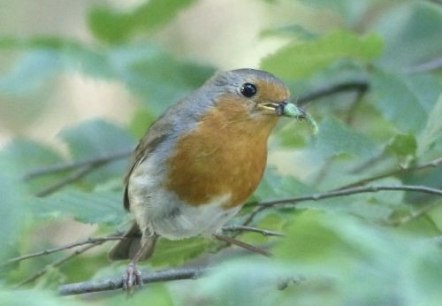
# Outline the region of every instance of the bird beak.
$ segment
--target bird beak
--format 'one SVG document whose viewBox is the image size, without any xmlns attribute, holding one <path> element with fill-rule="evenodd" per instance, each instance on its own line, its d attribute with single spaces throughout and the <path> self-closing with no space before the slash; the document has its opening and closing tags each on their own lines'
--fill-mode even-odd
<svg viewBox="0 0 442 306">
<path fill-rule="evenodd" d="M 292 103 L 286 102 L 288 101 L 282 101 L 284 102 L 274 103 L 263 103 L 258 105 L 258 108 L 264 111 L 269 114 L 273 114 L 279 116 L 283 116 L 290 117 L 298 119 L 305 119 L 307 116 L 304 110 L 296 105 Z"/>
</svg>

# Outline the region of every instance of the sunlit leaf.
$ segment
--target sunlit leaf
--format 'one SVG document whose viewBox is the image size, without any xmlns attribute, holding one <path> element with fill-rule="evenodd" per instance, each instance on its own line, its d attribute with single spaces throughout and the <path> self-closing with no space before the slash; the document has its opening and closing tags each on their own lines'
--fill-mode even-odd
<svg viewBox="0 0 442 306">
<path fill-rule="evenodd" d="M 346 32 L 334 32 L 330 34 L 313 41 L 308 41 L 304 43 L 297 43 L 290 44 L 280 49 L 275 53 L 263 59 L 261 67 L 272 72 L 282 77 L 289 78 L 297 78 L 306 77 L 338 60 L 353 60 L 365 62 L 369 62 L 378 56 L 382 49 L 382 42 L 376 35 L 370 35 L 363 37 L 359 37 L 353 34 Z"/>
<path fill-rule="evenodd" d="M 150 33 L 155 29 L 165 24 L 173 19 L 179 11 L 193 4 L 196 0 L 150 0 L 143 3 L 131 11 L 124 11 L 113 9 L 106 7 L 97 7 L 90 12 L 88 20 L 90 28 L 96 37 L 104 41 L 112 43 L 121 43 L 127 40 L 137 33 Z"/>
</svg>

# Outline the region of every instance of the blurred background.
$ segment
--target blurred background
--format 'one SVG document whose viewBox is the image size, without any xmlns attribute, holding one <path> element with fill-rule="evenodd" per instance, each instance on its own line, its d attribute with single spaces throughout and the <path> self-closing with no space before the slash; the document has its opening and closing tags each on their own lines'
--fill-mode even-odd
<svg viewBox="0 0 442 306">
<path fill-rule="evenodd" d="M 11 305 L 18 301 L 30 305 L 70 304 L 55 295 L 58 284 L 122 274 L 125 263 L 109 263 L 105 255 L 111 244 L 96 244 L 92 250 L 58 265 L 53 263 L 72 254 L 71 248 L 46 256 L 10 262 L 11 258 L 114 232 L 128 218 L 121 205 L 122 177 L 127 167 L 128 155 L 151 122 L 169 106 L 199 86 L 216 71 L 248 67 L 268 70 L 285 81 L 292 92 L 292 100 L 307 108 L 320 126 L 317 134 L 306 124 L 281 120 L 269 142 L 269 166 L 261 184 L 233 224 L 241 224 L 259 204 L 267 201 L 327 192 L 331 190 L 371 184 L 397 187 L 395 191 L 352 195 L 266 210 L 254 219 L 251 225 L 284 233 L 288 239 L 271 238 L 243 232 L 239 238 L 255 245 L 265 245 L 275 252 L 275 261 L 265 263 L 251 256 L 239 263 L 222 252 L 214 258 L 223 262 L 221 268 L 201 280 L 160 284 L 137 295 L 133 305 L 145 305 L 146 299 L 167 305 L 440 305 L 442 266 L 439 248 L 423 242 L 442 237 L 442 168 L 442 2 L 438 0 L 148 0 L 54 0 L 14 1 L 0 0 L 0 170 L 0 216 L 7 216 L 0 224 L 0 261 L 5 261 L 7 269 L 0 269 L 0 305 Z M 156 256 L 145 265 L 151 268 L 179 266 L 217 254 L 219 244 L 198 238 L 175 243 L 161 242 Z M 275 291 L 275 271 L 313 276 L 313 280 L 281 291 Z M 73 300 L 85 304 L 122 305 L 124 296 L 112 295 Z M 430 193 L 405 192 L 404 185 L 429 187 Z M 28 291 L 11 289 L 18 284 L 32 290 L 35 301 L 26 300 Z M 106 163 L 89 163 L 110 157 Z"/>
</svg>

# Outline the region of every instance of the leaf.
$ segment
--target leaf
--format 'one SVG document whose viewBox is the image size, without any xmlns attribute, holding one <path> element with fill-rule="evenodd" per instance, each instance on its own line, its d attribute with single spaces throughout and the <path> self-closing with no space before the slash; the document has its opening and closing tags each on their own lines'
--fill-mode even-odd
<svg viewBox="0 0 442 306">
<path fill-rule="evenodd" d="M 442 50 L 442 41 L 440 38 L 440 30 L 442 27 L 442 12 L 439 6 L 424 2 L 411 2 L 410 5 L 402 5 L 388 14 L 384 14 L 375 24 L 374 30 L 384 38 L 385 44 L 385 51 L 379 62 L 384 69 L 400 71 L 419 71 L 419 65 L 440 57 Z"/>
<path fill-rule="evenodd" d="M 20 181 L 15 168 L 3 155 L 0 155 L 0 208 L 0 216 L 2 216 L 2 222 L 0 222 L 0 261 L 3 262 L 12 255 L 16 248 L 26 221 L 26 214 L 24 206 L 25 202 L 25 191 Z"/>
<path fill-rule="evenodd" d="M 292 24 L 294 25 L 290 25 L 276 28 L 267 29 L 260 33 L 262 37 L 275 36 L 279 36 L 298 37 L 303 40 L 307 40 L 314 39 L 318 38 L 318 34 L 313 32 L 310 30 L 302 26 L 297 24 Z"/>
<path fill-rule="evenodd" d="M 87 305 L 86 303 L 77 300 L 74 302 L 70 300 L 62 299 L 51 292 L 48 292 L 43 290 L 39 290 L 35 289 L 9 290 L 4 289 L 0 290 L 0 304 L 2 305 L 19 306 L 23 305 L 32 306 L 39 306 L 43 305 L 48 306 L 62 306 Z"/>
<path fill-rule="evenodd" d="M 373 75 L 372 85 L 375 105 L 385 117 L 393 123 L 404 133 L 414 133 L 420 131 L 424 127 L 433 104 L 436 100 L 439 85 L 430 79 L 419 76 L 409 77 L 403 77 L 393 74 L 378 72 Z M 421 82 L 425 79 L 427 82 L 431 82 L 432 86 L 417 87 L 412 83 Z"/>
<path fill-rule="evenodd" d="M 158 116 L 169 106 L 175 103 L 192 90 L 202 85 L 214 72 L 213 68 L 190 63 L 181 62 L 160 49 L 149 45 L 134 46 L 118 48 L 112 51 L 109 56 L 112 63 L 116 78 L 125 82 L 132 91 L 142 98 L 142 101 L 151 113 Z"/>
<path fill-rule="evenodd" d="M 416 155 L 417 145 L 416 139 L 414 135 L 408 134 L 397 134 L 391 139 L 387 145 L 386 149 L 390 152 L 402 159 L 410 156 L 414 156 Z"/>
<path fill-rule="evenodd" d="M 414 237 L 403 236 L 385 228 L 375 227 L 358 219 L 342 215 L 326 213 L 305 212 L 296 219 L 288 229 L 287 238 L 281 240 L 274 253 L 285 260 L 291 262 L 298 271 L 302 271 L 309 283 L 322 279 L 327 280 L 328 288 L 334 292 L 339 300 L 338 305 L 350 304 L 363 305 L 371 305 L 376 301 L 382 304 L 386 304 L 393 299 L 399 298 L 410 301 L 408 305 L 412 305 L 426 301 L 421 305 L 438 305 L 433 302 L 442 297 L 441 293 L 442 285 L 436 279 L 442 276 L 442 259 L 436 250 L 438 246 L 434 243 L 420 241 Z M 322 289 L 311 290 L 310 295 L 320 294 Z M 364 275 L 363 285 L 356 282 Z M 400 279 L 403 281 L 391 281 Z"/>
<path fill-rule="evenodd" d="M 0 80 L 0 88 L 10 90 L 15 92 L 33 88 L 44 80 L 53 75 L 61 70 L 76 70 L 84 72 L 92 76 L 109 77 L 113 74 L 110 69 L 111 65 L 105 52 L 99 48 L 92 48 L 75 41 L 53 37 L 38 37 L 25 40 L 11 37 L 0 37 L 0 49 L 12 49 L 26 52 L 24 56 L 10 73 Z"/>
<path fill-rule="evenodd" d="M 363 1 L 341 0 L 328 1 L 326 0 L 300 0 L 307 5 L 314 6 L 320 9 L 326 8 L 331 10 L 337 13 L 341 16 L 347 21 L 348 27 L 351 27 L 351 24 L 358 22 L 362 18 L 364 18 L 364 13 L 367 14 L 366 10 L 370 8 L 369 7 L 370 1 Z"/>
<path fill-rule="evenodd" d="M 316 141 L 313 146 L 315 151 L 324 158 L 341 155 L 368 158 L 373 156 L 376 151 L 376 146 L 369 138 L 350 129 L 341 122 L 334 119 L 326 119 L 319 125 L 319 132 L 316 137 Z"/>
<path fill-rule="evenodd" d="M 59 135 L 67 144 L 72 157 L 79 159 L 83 159 L 93 157 L 106 156 L 117 151 L 124 151 L 134 146 L 134 140 L 125 130 L 101 119 L 96 119 L 94 120 L 87 120 L 75 126 L 63 129 Z"/>
<path fill-rule="evenodd" d="M 149 263 L 155 266 L 178 266 L 183 264 L 187 261 L 201 254 L 209 248 L 214 242 L 210 240 L 205 237 L 197 237 L 180 240 L 174 240 L 160 239 L 156 247 L 153 256 L 149 259 Z"/>
<path fill-rule="evenodd" d="M 180 61 L 161 49 L 150 44 L 144 44 L 126 45 L 105 50 L 94 48 L 71 41 L 48 37 L 36 39 L 24 40 L 0 38 L 0 48 L 12 48 L 24 51 L 26 55 L 16 68 L 3 78 L 0 78 L 0 94 L 2 88 L 7 92 L 21 91 L 46 83 L 47 79 L 63 71 L 78 71 L 90 76 L 116 80 L 125 84 L 139 96 L 152 115 L 159 116 L 169 106 L 175 103 L 192 90 L 198 87 L 214 73 L 214 69 L 211 67 Z M 45 68 L 38 72 L 43 62 Z M 41 106 L 34 111 L 40 110 Z"/>
<path fill-rule="evenodd" d="M 43 144 L 33 140 L 16 138 L 6 145 L 2 152 L 3 156 L 7 158 L 10 163 L 14 165 L 18 175 L 22 176 L 31 171 L 37 168 L 40 168 L 62 162 L 63 160 L 61 156 L 51 148 Z"/>
<path fill-rule="evenodd" d="M 316 40 L 303 43 L 292 43 L 280 49 L 275 53 L 263 59 L 261 66 L 264 70 L 269 70 L 281 77 L 290 78 L 300 78 L 309 76 L 318 71 L 339 60 L 353 60 L 357 61 L 368 62 L 376 58 L 380 53 L 382 49 L 382 40 L 373 34 L 363 37 L 359 37 L 351 33 L 345 32 L 334 32 Z"/>
<path fill-rule="evenodd" d="M 278 174 L 276 170 L 272 168 L 268 168 L 265 172 L 264 176 L 257 189 L 252 197 L 258 201 L 274 199 L 297 196 L 313 192 L 314 190 L 310 187 L 304 184 L 292 176 L 282 175 Z"/>
<path fill-rule="evenodd" d="M 442 142 L 442 95 L 441 95 L 434 106 L 433 110 L 431 111 L 427 122 L 425 127 L 421 133 L 420 137 L 418 139 L 419 155 L 423 154 L 433 146 L 437 142 Z"/>
<path fill-rule="evenodd" d="M 72 158 L 75 160 L 83 160 L 92 158 L 109 156 L 115 153 L 126 151 L 134 147 L 135 142 L 132 136 L 125 130 L 104 120 L 98 119 L 85 121 L 75 126 L 66 128 L 61 131 L 60 136 L 67 144 Z M 88 182 L 102 182 L 116 176 L 122 177 L 124 172 L 127 168 L 128 160 L 121 160 L 110 163 L 99 169 L 87 177 Z"/>
<path fill-rule="evenodd" d="M 118 192 L 95 192 L 91 193 L 74 190 L 68 190 L 58 193 L 50 197 L 42 199 L 39 204 L 32 207 L 35 214 L 43 217 L 60 215 L 65 216 L 72 216 L 77 220 L 84 223 L 99 224 L 109 224 L 113 225 L 121 223 L 126 214 L 123 208 L 122 199 L 122 194 Z"/>
<path fill-rule="evenodd" d="M 145 2 L 133 10 L 128 12 L 123 12 L 120 10 L 115 10 L 104 7 L 99 7 L 95 8 L 89 13 L 88 20 L 89 26 L 92 32 L 97 38 L 109 43 L 121 43 L 127 41 L 136 33 L 149 33 L 170 21 L 176 16 L 179 11 L 184 9 L 193 4 L 196 0 L 151 0 Z"/>
</svg>

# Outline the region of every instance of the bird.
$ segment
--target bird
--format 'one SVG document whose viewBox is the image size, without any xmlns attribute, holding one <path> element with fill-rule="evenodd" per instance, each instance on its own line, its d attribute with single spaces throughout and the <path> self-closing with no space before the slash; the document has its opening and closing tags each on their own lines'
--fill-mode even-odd
<svg viewBox="0 0 442 306">
<path fill-rule="evenodd" d="M 150 257 L 154 250 L 155 244 L 159 237 L 171 240 L 178 240 L 201 235 L 208 236 L 215 234 L 238 212 L 257 187 L 263 176 L 267 159 L 267 141 L 279 118 L 284 116 L 302 119 L 306 116 L 304 110 L 289 101 L 290 91 L 284 82 L 269 72 L 247 68 L 233 70 L 218 72 L 192 93 L 168 109 L 150 126 L 133 153 L 129 169 L 125 177 L 124 206 L 133 216 L 133 225 L 109 252 L 109 259 L 114 260 L 131 259 L 125 275 L 123 288 L 129 288 L 142 283 L 141 275 L 137 267 L 137 263 Z"/>
</svg>

